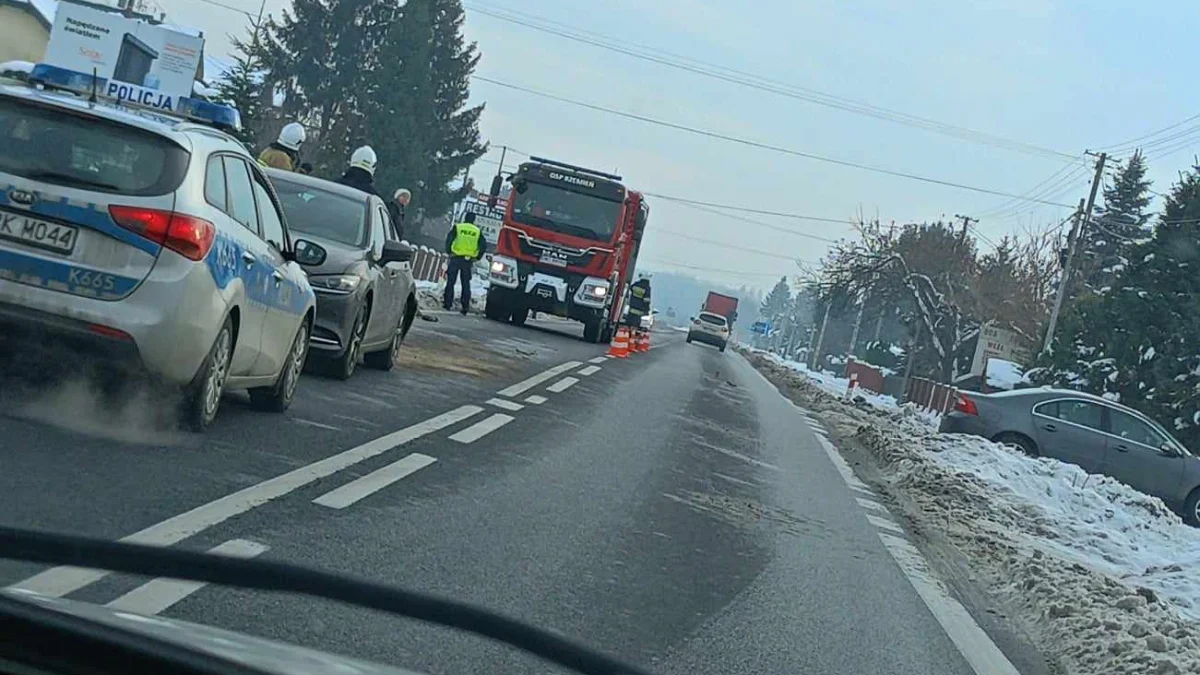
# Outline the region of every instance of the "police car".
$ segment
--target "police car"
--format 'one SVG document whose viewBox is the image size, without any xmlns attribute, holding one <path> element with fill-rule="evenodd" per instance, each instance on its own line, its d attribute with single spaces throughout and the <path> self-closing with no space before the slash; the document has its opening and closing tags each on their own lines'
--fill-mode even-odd
<svg viewBox="0 0 1200 675">
<path fill-rule="evenodd" d="M 299 263 L 320 264 L 326 253 L 318 244 L 290 238 L 275 192 L 243 145 L 213 124 L 237 125 L 236 110 L 180 96 L 170 116 L 102 99 L 79 85 L 81 74 L 40 63 L 29 78 L 36 86 L 0 79 L 0 335 L 19 335 L 79 350 L 144 372 L 183 391 L 181 420 L 199 431 L 213 422 L 224 390 L 247 388 L 256 407 L 281 412 L 292 402 L 307 353 L 316 300 Z"/>
</svg>

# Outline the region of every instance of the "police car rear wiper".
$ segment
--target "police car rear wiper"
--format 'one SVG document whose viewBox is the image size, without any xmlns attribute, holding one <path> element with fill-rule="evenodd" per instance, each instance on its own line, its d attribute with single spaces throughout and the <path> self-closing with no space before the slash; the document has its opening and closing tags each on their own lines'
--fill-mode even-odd
<svg viewBox="0 0 1200 675">
<path fill-rule="evenodd" d="M 74 175 L 53 171 L 44 170 L 18 174 L 26 178 L 64 184 L 68 184 L 79 187 L 89 187 L 112 191 L 118 191 L 122 188 L 116 185 L 79 177 Z"/>
<path fill-rule="evenodd" d="M 0 557 L 47 564 L 101 569 L 149 577 L 164 577 L 259 590 L 291 592 L 328 599 L 461 630 L 493 639 L 581 673 L 592 675 L 648 675 L 645 671 L 531 625 L 467 604 L 370 582 L 287 564 L 251 559 L 240 559 L 209 554 L 13 528 L 0 527 Z"/>
</svg>

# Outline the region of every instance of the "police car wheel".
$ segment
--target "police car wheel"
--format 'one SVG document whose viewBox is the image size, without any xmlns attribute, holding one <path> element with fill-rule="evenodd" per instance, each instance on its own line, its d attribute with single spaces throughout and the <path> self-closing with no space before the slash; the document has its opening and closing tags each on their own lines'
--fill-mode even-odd
<svg viewBox="0 0 1200 675">
<path fill-rule="evenodd" d="M 253 406 L 261 410 L 281 413 L 287 410 L 294 399 L 299 379 L 307 357 L 309 341 L 309 324 L 304 320 L 298 330 L 276 383 L 272 386 L 252 389 L 249 392 Z"/>
<path fill-rule="evenodd" d="M 220 330 L 194 382 L 185 393 L 183 408 L 183 422 L 189 428 L 195 431 L 202 431 L 208 428 L 216 418 L 228 373 L 233 351 L 232 322 L 227 318 Z"/>
</svg>

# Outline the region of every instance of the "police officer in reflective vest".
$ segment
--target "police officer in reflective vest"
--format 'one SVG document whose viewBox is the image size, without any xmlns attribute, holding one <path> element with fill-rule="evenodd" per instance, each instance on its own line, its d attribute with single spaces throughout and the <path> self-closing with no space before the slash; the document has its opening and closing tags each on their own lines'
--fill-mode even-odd
<svg viewBox="0 0 1200 675">
<path fill-rule="evenodd" d="M 470 284 L 473 264 L 482 258 L 486 249 L 486 242 L 479 227 L 474 224 L 475 214 L 466 213 L 463 221 L 451 227 L 446 239 L 445 248 L 450 257 L 448 263 L 446 286 L 443 301 L 443 305 L 446 310 L 452 309 L 454 293 L 454 286 L 456 277 L 462 285 L 460 314 L 467 315 L 470 306 L 471 290 Z"/>
<path fill-rule="evenodd" d="M 640 328 L 642 317 L 649 315 L 651 311 L 651 294 L 650 279 L 648 275 L 643 274 L 630 286 L 629 309 L 627 315 L 627 325 L 634 328 Z"/>
</svg>

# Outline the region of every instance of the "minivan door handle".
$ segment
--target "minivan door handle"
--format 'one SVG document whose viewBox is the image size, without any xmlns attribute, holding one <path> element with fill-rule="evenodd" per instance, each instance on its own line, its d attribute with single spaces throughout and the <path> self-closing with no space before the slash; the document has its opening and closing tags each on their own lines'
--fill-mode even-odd
<svg viewBox="0 0 1200 675">
<path fill-rule="evenodd" d="M 1125 452 L 1129 452 L 1129 447 L 1126 445 L 1122 443 L 1123 444 L 1117 444 L 1115 447 L 1117 451 L 1125 453 Z"/>
<path fill-rule="evenodd" d="M 254 254 L 248 251 L 244 251 L 242 254 L 242 258 L 244 262 L 247 267 L 252 267 L 256 260 Z"/>
<path fill-rule="evenodd" d="M 1055 432 L 1058 430 L 1055 424 L 1047 423 L 1042 425 L 1043 429 L 1049 432 Z"/>
</svg>

